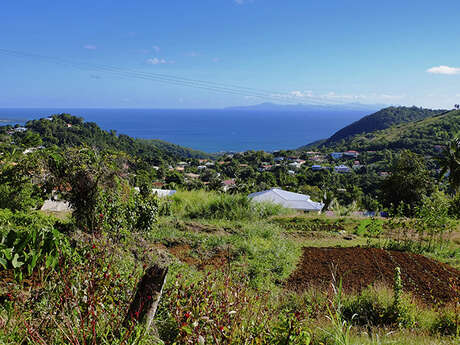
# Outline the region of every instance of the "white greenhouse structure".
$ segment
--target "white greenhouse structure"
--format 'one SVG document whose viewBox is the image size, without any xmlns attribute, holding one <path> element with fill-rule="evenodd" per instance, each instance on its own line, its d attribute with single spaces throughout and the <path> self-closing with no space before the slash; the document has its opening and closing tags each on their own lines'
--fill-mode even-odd
<svg viewBox="0 0 460 345">
<path fill-rule="evenodd" d="M 310 212 L 320 212 L 324 205 L 323 203 L 312 201 L 308 195 L 296 193 L 291 192 L 276 188 L 272 188 L 272 189 L 264 191 L 253 193 L 248 195 L 248 199 L 249 198 L 256 202 L 271 202 L 282 206 L 288 208 Z"/>
</svg>

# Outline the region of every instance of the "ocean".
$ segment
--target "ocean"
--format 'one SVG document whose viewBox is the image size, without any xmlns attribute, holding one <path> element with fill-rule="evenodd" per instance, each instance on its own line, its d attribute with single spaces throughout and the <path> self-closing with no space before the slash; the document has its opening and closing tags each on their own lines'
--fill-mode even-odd
<svg viewBox="0 0 460 345">
<path fill-rule="evenodd" d="M 159 139 L 183 146 L 211 153 L 220 152 L 255 150 L 274 151 L 282 149 L 293 149 L 320 139 L 328 138 L 336 131 L 370 113 L 368 110 L 358 110 L 280 111 L 246 110 L 220 109 L 216 110 L 208 109 L 106 109 L 97 108 L 87 109 L 82 108 L 74 109 L 65 108 L 61 109 L 5 108 L 0 108 L 0 119 L 9 119 L 13 123 L 22 123 L 27 120 L 40 118 L 64 112 L 77 116 L 82 117 L 87 121 L 95 122 L 102 128 L 106 130 L 116 130 L 118 134 L 125 134 L 133 137 L 149 139 Z"/>
</svg>

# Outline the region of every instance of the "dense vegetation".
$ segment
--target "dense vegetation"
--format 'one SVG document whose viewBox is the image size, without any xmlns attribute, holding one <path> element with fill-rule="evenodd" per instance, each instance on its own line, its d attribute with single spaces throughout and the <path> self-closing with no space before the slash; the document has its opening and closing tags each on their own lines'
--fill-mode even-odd
<svg viewBox="0 0 460 345">
<path fill-rule="evenodd" d="M 398 124 L 383 130 L 358 134 L 345 140 L 335 141 L 328 144 L 329 148 L 335 150 L 343 150 L 352 149 L 361 151 L 373 151 L 386 150 L 398 151 L 402 149 L 408 149 L 416 153 L 424 155 L 438 154 L 445 142 L 453 138 L 455 134 L 460 131 L 460 112 L 457 110 L 425 118 L 421 120 Z"/>
<path fill-rule="evenodd" d="M 445 112 L 442 110 L 435 110 L 420 108 L 414 106 L 412 107 L 391 107 L 385 108 L 373 114 L 366 116 L 359 120 L 343 128 L 335 133 L 321 145 L 330 146 L 342 140 L 350 139 L 353 136 L 364 133 L 366 134 L 391 127 L 400 124 L 421 120 Z"/>
<path fill-rule="evenodd" d="M 126 135 L 122 134 L 117 135 L 116 131 L 104 131 L 95 122 L 85 122 L 82 118 L 73 116 L 69 114 L 61 114 L 59 115 L 52 115 L 51 117 L 28 121 L 24 126 L 29 130 L 25 132 L 20 132 L 15 135 L 15 141 L 20 145 L 26 148 L 42 145 L 48 147 L 55 145 L 62 148 L 67 147 L 72 147 L 84 145 L 101 149 L 115 148 L 128 154 L 139 157 L 150 163 L 158 164 L 162 161 L 172 161 L 185 158 L 208 158 L 212 156 L 206 153 L 186 148 L 159 140 L 149 140 L 132 138 Z M 3 134 L 10 130 L 11 126 L 5 126 L 1 128 Z"/>
<path fill-rule="evenodd" d="M 168 145 L 164 149 L 151 143 L 100 130 L 97 126 L 67 115 L 57 115 L 51 120 L 30 121 L 24 131 L 7 127 L 1 128 L 0 198 L 0 344 L 313 344 L 457 344 L 459 335 L 458 298 L 447 303 L 425 304 L 407 292 L 401 281 L 402 272 L 396 270 L 392 286 L 371 285 L 358 292 L 345 292 L 340 281 L 332 279 L 329 289 L 313 288 L 300 294 L 285 285 L 302 256 L 302 247 L 374 247 L 422 254 L 460 268 L 459 224 L 460 208 L 460 142 L 444 140 L 444 148 L 434 157 L 423 157 L 409 150 L 359 153 L 360 166 L 345 173 L 336 172 L 333 167 L 338 164 L 350 164 L 350 158 L 332 158 L 327 150 L 312 154 L 293 151 L 270 153 L 252 151 L 202 159 Z M 152 331 L 128 311 L 139 280 L 152 264 L 167 266 L 169 271 Z M 247 199 L 247 193 L 276 186 L 311 195 L 313 200 L 323 200 L 328 214 L 308 215 L 270 203 L 255 204 Z M 67 200 L 73 211 L 49 213 L 37 211 L 47 198 Z M 152 186 L 178 189 L 172 197 L 161 199 L 152 193 Z M 388 217 L 365 217 L 355 211 L 387 211 Z M 326 169 L 315 170 L 310 167 L 319 157 Z M 458 287 L 453 280 L 449 289 L 459 297 Z M 459 116 L 454 112 L 439 117 Z M 447 139 L 456 135 L 448 131 Z"/>
</svg>

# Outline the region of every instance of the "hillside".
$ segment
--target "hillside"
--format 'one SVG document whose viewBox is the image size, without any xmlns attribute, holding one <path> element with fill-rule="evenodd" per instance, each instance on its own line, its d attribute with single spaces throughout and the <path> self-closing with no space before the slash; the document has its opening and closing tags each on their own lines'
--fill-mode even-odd
<svg viewBox="0 0 460 345">
<path fill-rule="evenodd" d="M 56 145 L 60 147 L 68 147 L 84 145 L 106 149 L 116 148 L 127 153 L 141 158 L 151 163 L 155 164 L 162 160 L 167 161 L 171 161 L 189 158 L 208 158 L 212 156 L 206 153 L 156 139 L 149 140 L 129 137 L 123 134 L 118 134 L 114 131 L 106 131 L 102 129 L 94 122 L 85 122 L 83 118 L 73 116 L 69 114 L 61 114 L 37 120 L 28 121 L 25 126 L 29 131 L 15 134 L 17 141 L 25 146 L 37 146 L 36 140 L 33 139 L 33 133 L 37 133 L 39 137 L 38 141 L 44 146 L 49 146 Z"/>
<path fill-rule="evenodd" d="M 342 143 L 329 143 L 329 147 L 337 150 L 344 149 L 353 149 L 363 151 L 388 149 L 393 150 L 408 149 L 420 154 L 432 154 L 440 150 L 440 146 L 444 145 L 451 138 L 460 131 L 460 111 L 456 110 L 443 113 L 416 121 L 402 123 L 383 130 L 357 135 L 350 139 L 346 140 Z"/>
<path fill-rule="evenodd" d="M 385 108 L 373 114 L 366 116 L 359 120 L 341 129 L 331 136 L 322 146 L 330 146 L 340 141 L 362 133 L 368 133 L 388 128 L 395 125 L 416 121 L 442 113 L 445 110 L 435 110 L 420 108 L 414 106 L 412 107 L 391 107 Z"/>
</svg>

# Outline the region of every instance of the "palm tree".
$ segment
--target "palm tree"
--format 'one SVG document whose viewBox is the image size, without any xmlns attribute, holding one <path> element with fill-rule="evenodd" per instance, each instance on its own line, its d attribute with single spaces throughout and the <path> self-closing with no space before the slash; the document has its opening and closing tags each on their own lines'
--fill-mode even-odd
<svg viewBox="0 0 460 345">
<path fill-rule="evenodd" d="M 448 172 L 448 180 L 451 188 L 454 194 L 458 192 L 460 188 L 460 138 L 458 137 L 450 141 L 447 146 L 443 151 L 441 156 L 438 160 L 441 166 L 441 170 L 440 177 L 444 177 Z"/>
</svg>

